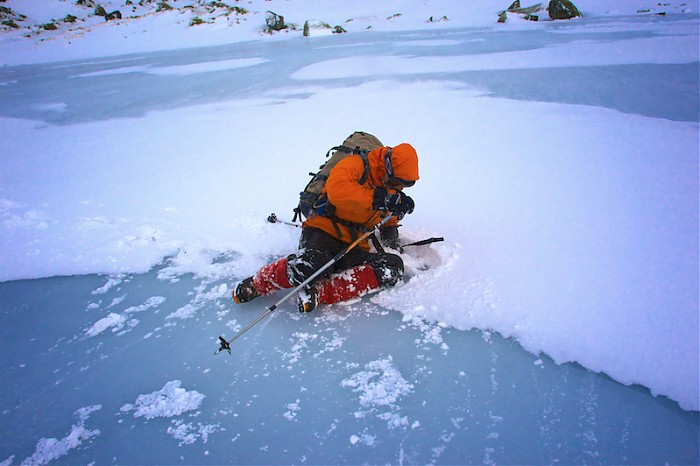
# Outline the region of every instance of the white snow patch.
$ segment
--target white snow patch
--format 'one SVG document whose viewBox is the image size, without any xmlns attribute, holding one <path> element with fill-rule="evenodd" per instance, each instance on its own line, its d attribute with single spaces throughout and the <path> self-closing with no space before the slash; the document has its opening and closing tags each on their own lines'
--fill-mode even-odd
<svg viewBox="0 0 700 466">
<path fill-rule="evenodd" d="M 109 315 L 99 320 L 89 328 L 86 332 L 86 337 L 93 337 L 98 335 L 111 327 L 113 332 L 121 330 L 124 326 L 127 320 L 127 318 L 123 315 L 115 313 L 110 313 Z"/>
<path fill-rule="evenodd" d="M 354 434 L 349 437 L 349 442 L 353 445 L 363 444 L 369 446 L 374 446 L 377 437 L 369 434 L 360 434 L 359 436 Z"/>
<path fill-rule="evenodd" d="M 293 421 L 297 414 L 300 410 L 300 406 L 299 405 L 300 401 L 301 400 L 297 399 L 294 403 L 290 403 L 286 405 L 287 410 L 284 414 L 283 416 L 289 421 Z"/>
<path fill-rule="evenodd" d="M 207 443 L 210 435 L 215 432 L 222 430 L 218 424 L 187 423 L 181 420 L 172 420 L 172 425 L 167 429 L 167 433 L 179 441 L 179 446 L 192 444 L 201 439 L 203 443 Z"/>
<path fill-rule="evenodd" d="M 103 286 L 96 289 L 92 291 L 92 295 L 104 294 L 111 289 L 116 286 L 120 285 L 123 281 L 123 276 L 116 276 L 114 277 L 109 277 L 107 281 Z"/>
<path fill-rule="evenodd" d="M 134 404 L 126 404 L 121 407 L 121 412 L 129 412 L 134 411 L 134 417 L 143 417 L 146 419 L 152 419 L 158 417 L 172 417 L 177 416 L 187 411 L 196 410 L 206 396 L 196 391 L 188 391 L 180 387 L 183 383 L 179 380 L 174 380 L 166 383 L 161 390 L 146 394 L 139 395 Z"/>
<path fill-rule="evenodd" d="M 406 381 L 398 370 L 393 366 L 393 359 L 390 355 L 388 358 L 370 362 L 365 365 L 363 370 L 342 381 L 341 386 L 350 388 L 359 395 L 358 401 L 361 409 L 355 412 L 355 418 L 361 418 L 368 414 L 383 410 L 377 417 L 387 422 L 389 428 L 406 427 L 409 423 L 409 419 L 398 414 L 400 408 L 397 403 L 403 397 L 411 393 L 414 386 Z"/>
<path fill-rule="evenodd" d="M 166 301 L 166 297 L 156 296 L 147 299 L 144 303 L 138 306 L 133 306 L 126 309 L 121 314 L 115 313 L 111 313 L 107 316 L 99 320 L 85 331 L 86 337 L 94 337 L 111 328 L 113 332 L 119 332 L 126 326 L 130 327 L 126 331 L 132 330 L 139 323 L 138 319 L 129 319 L 129 314 L 144 312 L 150 309 L 158 306 L 162 304 Z M 113 303 L 110 307 L 115 304 Z M 122 298 L 119 302 L 123 300 Z"/>
<path fill-rule="evenodd" d="M 23 461 L 21 465 L 44 465 L 56 460 L 61 457 L 66 455 L 73 449 L 79 448 L 84 442 L 90 441 L 101 433 L 98 429 L 90 430 L 85 427 L 85 423 L 92 413 L 101 409 L 102 405 L 94 405 L 78 409 L 75 414 L 79 421 L 71 427 L 71 432 L 61 439 L 51 438 L 44 438 L 40 439 L 36 446 L 34 454 Z"/>
</svg>

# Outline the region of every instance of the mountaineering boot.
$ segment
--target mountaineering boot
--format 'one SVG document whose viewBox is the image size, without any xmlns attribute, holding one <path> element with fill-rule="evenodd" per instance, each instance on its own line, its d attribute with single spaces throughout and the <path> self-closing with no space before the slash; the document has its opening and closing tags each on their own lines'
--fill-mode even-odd
<svg viewBox="0 0 700 466">
<path fill-rule="evenodd" d="M 298 306 L 299 312 L 303 313 L 307 313 L 313 311 L 317 306 L 319 302 L 319 293 L 317 289 L 313 286 L 307 286 L 298 292 Z"/>
<path fill-rule="evenodd" d="M 238 304 L 246 303 L 260 296 L 271 294 L 283 288 L 291 288 L 292 286 L 287 277 L 287 258 L 282 258 L 272 263 L 264 266 L 256 272 L 256 274 L 240 282 L 236 287 L 233 293 L 233 299 Z"/>
<path fill-rule="evenodd" d="M 232 294 L 234 302 L 237 304 L 245 303 L 251 301 L 261 295 L 257 291 L 254 285 L 253 277 L 249 277 L 238 283 L 234 290 Z"/>
</svg>

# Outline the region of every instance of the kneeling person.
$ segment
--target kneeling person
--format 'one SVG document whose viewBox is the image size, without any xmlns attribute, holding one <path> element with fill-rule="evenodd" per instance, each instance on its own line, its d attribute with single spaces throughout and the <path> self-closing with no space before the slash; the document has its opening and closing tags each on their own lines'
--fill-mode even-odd
<svg viewBox="0 0 700 466">
<path fill-rule="evenodd" d="M 233 293 L 234 302 L 240 304 L 285 288 L 293 288 L 299 286 L 365 232 L 375 227 L 388 215 L 395 215 L 379 230 L 382 243 L 398 251 L 398 220 L 415 209 L 413 200 L 402 191 L 419 180 L 417 153 L 411 145 L 405 143 L 394 147 L 381 147 L 369 152 L 367 169 L 360 155 L 351 155 L 340 161 L 331 171 L 321 196 L 325 203 L 324 214 L 310 217 L 303 223 L 299 249 L 296 253 L 265 266 L 238 284 Z M 299 292 L 299 311 L 308 313 L 319 304 L 330 304 L 351 299 L 370 291 L 395 285 L 404 274 L 403 260 L 396 254 L 382 252 L 371 253 L 368 241 L 364 240 L 334 264 L 325 277 L 321 277 Z"/>
</svg>

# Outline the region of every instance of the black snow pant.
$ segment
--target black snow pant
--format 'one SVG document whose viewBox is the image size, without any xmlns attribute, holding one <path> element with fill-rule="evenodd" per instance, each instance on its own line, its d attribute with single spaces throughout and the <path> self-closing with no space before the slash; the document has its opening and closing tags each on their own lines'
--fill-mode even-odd
<svg viewBox="0 0 700 466">
<path fill-rule="evenodd" d="M 288 277 L 291 283 L 296 286 L 302 283 L 339 253 L 348 245 L 317 228 L 307 227 L 302 230 L 298 253 L 288 256 Z M 370 253 L 356 246 L 325 272 L 325 276 L 352 268 L 366 263 L 372 267 L 380 287 L 395 286 L 402 277 L 404 272 L 404 263 L 399 255 L 388 253 Z"/>
</svg>

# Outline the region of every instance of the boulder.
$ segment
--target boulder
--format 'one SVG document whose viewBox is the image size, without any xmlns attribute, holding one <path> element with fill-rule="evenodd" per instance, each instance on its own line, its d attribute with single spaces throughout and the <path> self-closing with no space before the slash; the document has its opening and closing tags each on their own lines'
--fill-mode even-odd
<svg viewBox="0 0 700 466">
<path fill-rule="evenodd" d="M 267 28 L 267 32 L 271 33 L 274 32 L 283 30 L 288 28 L 284 21 L 284 17 L 273 12 L 268 10 L 266 13 L 265 17 Z"/>
<path fill-rule="evenodd" d="M 573 18 L 582 16 L 580 12 L 577 8 L 571 1 L 567 0 L 552 0 L 549 2 L 548 11 L 549 17 L 554 20 L 572 19 Z"/>
<path fill-rule="evenodd" d="M 498 22 L 503 23 L 507 22 L 509 13 L 515 15 L 527 20 L 536 21 L 539 19 L 537 15 L 533 14 L 544 9 L 543 4 L 539 3 L 528 7 L 521 7 L 520 1 L 516 0 L 509 6 L 507 10 L 499 12 Z"/>
<path fill-rule="evenodd" d="M 115 10 L 115 11 L 105 15 L 105 20 L 107 21 L 119 19 L 122 19 L 122 15 L 120 11 L 119 10 Z"/>
</svg>

